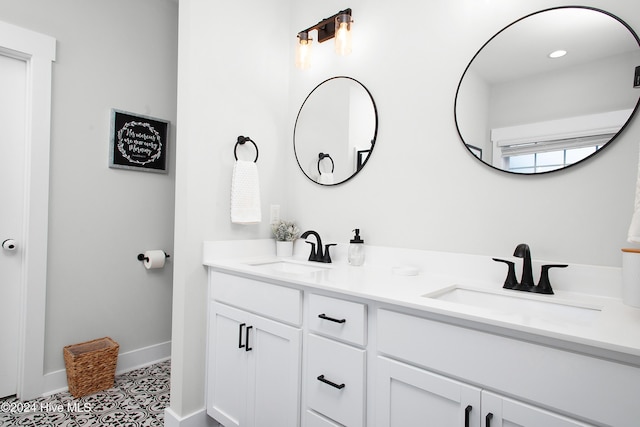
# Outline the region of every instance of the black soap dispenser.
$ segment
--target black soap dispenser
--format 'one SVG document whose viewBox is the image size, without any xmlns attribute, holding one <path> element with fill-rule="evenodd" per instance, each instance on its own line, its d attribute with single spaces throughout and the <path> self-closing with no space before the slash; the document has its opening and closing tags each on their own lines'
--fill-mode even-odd
<svg viewBox="0 0 640 427">
<path fill-rule="evenodd" d="M 350 245 L 348 251 L 348 263 L 353 266 L 361 266 L 364 262 L 365 255 L 364 252 L 364 240 L 361 239 L 359 229 L 354 229 L 355 234 L 354 238 L 350 240 Z"/>
</svg>

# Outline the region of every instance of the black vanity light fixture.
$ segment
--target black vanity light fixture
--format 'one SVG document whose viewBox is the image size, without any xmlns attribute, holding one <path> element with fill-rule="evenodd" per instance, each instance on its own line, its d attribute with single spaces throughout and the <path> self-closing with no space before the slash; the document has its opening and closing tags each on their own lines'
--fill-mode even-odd
<svg viewBox="0 0 640 427">
<path fill-rule="evenodd" d="M 640 66 L 637 66 L 635 69 L 634 82 L 634 88 L 640 88 Z"/>
<path fill-rule="evenodd" d="M 309 32 L 316 30 L 319 43 L 335 38 L 335 52 L 341 55 L 346 55 L 350 54 L 352 50 L 351 41 L 351 30 L 353 21 L 351 17 L 352 10 L 349 8 L 339 12 L 331 17 L 324 19 L 313 26 L 301 31 L 297 35 L 296 58 L 295 63 L 297 68 L 302 69 L 306 69 L 310 67 L 311 61 L 311 53 L 312 39 Z"/>
</svg>

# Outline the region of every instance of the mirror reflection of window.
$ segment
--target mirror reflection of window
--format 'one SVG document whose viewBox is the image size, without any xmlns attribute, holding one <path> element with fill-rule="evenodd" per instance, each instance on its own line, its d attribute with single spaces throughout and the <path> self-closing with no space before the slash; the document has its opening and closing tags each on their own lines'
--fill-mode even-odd
<svg viewBox="0 0 640 427">
<path fill-rule="evenodd" d="M 602 146 L 589 147 L 573 149 L 558 150 L 550 152 L 546 152 L 518 155 L 512 155 L 504 158 L 504 168 L 510 172 L 517 173 L 541 173 L 558 169 L 571 165 L 595 153 Z"/>
<path fill-rule="evenodd" d="M 466 145 L 478 147 L 483 151 L 483 162 L 495 168 L 516 173 L 542 173 L 564 168 L 595 154 L 623 129 L 637 109 L 640 92 L 631 85 L 636 65 L 640 65 L 640 42 L 634 31 L 620 19 L 606 12 L 594 8 L 569 6 L 544 10 L 527 16 L 509 25 L 499 32 L 478 51 L 463 74 L 456 95 L 455 115 L 458 132 Z M 563 57 L 551 58 L 550 54 L 559 49 L 567 51 Z M 508 138 L 495 139 L 494 134 L 509 129 Z M 602 126 L 589 119 L 598 115 L 604 117 Z M 571 120 L 575 127 L 566 127 Z M 595 141 L 582 141 L 591 137 Z"/>
</svg>

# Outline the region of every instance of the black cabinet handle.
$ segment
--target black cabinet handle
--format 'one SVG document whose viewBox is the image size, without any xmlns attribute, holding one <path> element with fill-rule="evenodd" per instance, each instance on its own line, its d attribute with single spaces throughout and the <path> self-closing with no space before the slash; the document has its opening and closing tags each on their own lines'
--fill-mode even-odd
<svg viewBox="0 0 640 427">
<path fill-rule="evenodd" d="M 345 384 L 344 383 L 340 384 L 335 383 L 329 380 L 325 379 L 324 375 L 321 375 L 317 377 L 317 381 L 318 380 L 335 388 L 339 389 L 343 389 L 345 386 Z"/>
<path fill-rule="evenodd" d="M 471 405 L 467 405 L 465 409 L 465 427 L 469 427 L 469 415 L 472 410 L 472 406 Z"/>
<path fill-rule="evenodd" d="M 323 314 L 319 314 L 318 317 L 324 320 L 326 320 L 338 323 L 345 323 L 346 321 L 346 319 L 337 319 L 330 317 L 326 316 L 326 314 L 322 313 Z"/>
<path fill-rule="evenodd" d="M 249 338 L 250 330 L 254 327 L 252 326 L 247 326 L 245 332 L 245 342 L 246 344 L 245 351 L 248 351 L 247 352 L 252 350 L 252 347 L 249 346 Z"/>
<path fill-rule="evenodd" d="M 239 325 L 239 335 L 238 348 L 242 348 L 246 346 L 243 344 L 242 343 L 242 332 L 243 328 L 247 325 L 244 323 L 243 323 Z"/>
<path fill-rule="evenodd" d="M 491 421 L 493 417 L 493 415 L 492 413 L 488 413 L 485 418 L 485 423 L 486 427 L 490 427 Z"/>
</svg>

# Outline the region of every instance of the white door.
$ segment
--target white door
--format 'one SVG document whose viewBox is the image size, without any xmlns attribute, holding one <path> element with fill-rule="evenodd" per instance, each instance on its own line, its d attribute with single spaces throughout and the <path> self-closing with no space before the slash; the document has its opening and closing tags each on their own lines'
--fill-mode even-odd
<svg viewBox="0 0 640 427">
<path fill-rule="evenodd" d="M 250 349 L 250 353 L 248 369 L 249 379 L 247 402 L 252 410 L 246 426 L 253 427 L 295 427 L 299 425 L 301 354 L 302 330 L 257 316 L 253 316 L 250 320 L 251 328 L 246 336 L 246 343 Z"/>
<path fill-rule="evenodd" d="M 25 171 L 26 89 L 27 67 L 25 61 L 2 55 L 0 51 L 0 118 L 0 242 L 5 243 L 0 251 L 0 325 L 2 325 L 2 345 L 0 345 L 0 397 L 16 394 L 17 390 L 20 318 L 20 301 L 23 265 L 23 222 L 25 198 Z M 8 243 L 9 238 L 15 240 L 15 246 Z"/>
<path fill-rule="evenodd" d="M 245 392 L 246 388 L 246 369 L 248 353 L 245 349 L 247 320 L 248 314 L 244 312 L 221 304 L 211 303 L 209 310 L 208 353 L 207 369 L 208 380 L 207 413 L 219 422 L 228 427 L 241 427 L 246 408 Z"/>
<path fill-rule="evenodd" d="M 377 414 L 376 427 L 409 427 L 430 426 L 447 427 L 476 426 L 480 425 L 481 403 L 481 389 L 411 366 L 383 357 L 378 357 L 377 362 L 378 381 L 376 385 L 378 389 L 376 405 Z"/>
<path fill-rule="evenodd" d="M 532 406 L 489 392 L 483 390 L 482 395 L 482 427 L 590 427 L 590 425 Z"/>
</svg>

